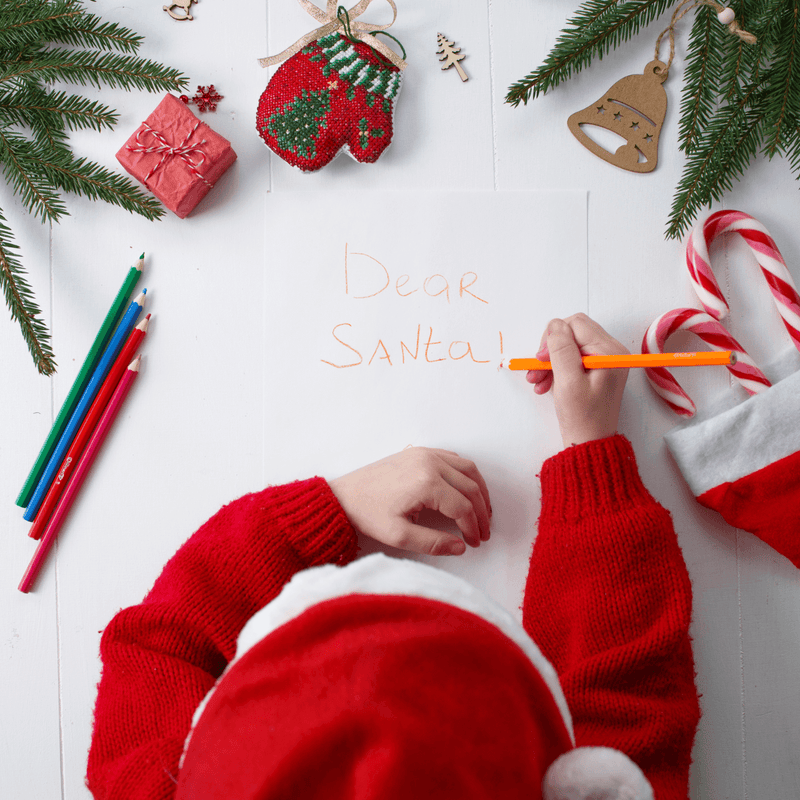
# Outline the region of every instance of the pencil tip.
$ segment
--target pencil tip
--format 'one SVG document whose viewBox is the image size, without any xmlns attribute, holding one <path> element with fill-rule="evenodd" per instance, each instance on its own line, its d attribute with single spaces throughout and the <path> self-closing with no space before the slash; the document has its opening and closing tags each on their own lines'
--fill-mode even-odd
<svg viewBox="0 0 800 800">
<path fill-rule="evenodd" d="M 140 255 L 139 260 L 144 260 L 145 255 L 144 252 Z"/>
</svg>

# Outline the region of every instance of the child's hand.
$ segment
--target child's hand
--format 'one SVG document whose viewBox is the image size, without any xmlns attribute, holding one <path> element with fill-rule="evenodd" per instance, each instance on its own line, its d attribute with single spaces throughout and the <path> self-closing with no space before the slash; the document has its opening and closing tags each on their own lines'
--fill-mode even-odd
<svg viewBox="0 0 800 800">
<path fill-rule="evenodd" d="M 360 533 L 388 545 L 405 550 L 432 555 L 460 555 L 466 551 L 464 541 L 452 534 L 417 525 L 416 514 L 423 509 L 433 509 L 454 520 L 463 534 L 465 542 L 474 548 L 489 538 L 490 500 L 485 482 L 474 463 L 450 451 L 415 447 L 408 449 L 328 482 L 354 528 Z"/>
<path fill-rule="evenodd" d="M 618 369 L 584 369 L 580 359 L 582 355 L 602 355 L 625 354 L 629 352 L 621 343 L 614 339 L 599 325 L 584 314 L 577 314 L 564 320 L 554 319 L 547 326 L 537 358 L 551 361 L 552 371 L 530 370 L 526 377 L 538 395 L 553 389 L 555 407 L 564 447 L 610 436 L 616 433 L 622 397 L 628 370 Z"/>
</svg>

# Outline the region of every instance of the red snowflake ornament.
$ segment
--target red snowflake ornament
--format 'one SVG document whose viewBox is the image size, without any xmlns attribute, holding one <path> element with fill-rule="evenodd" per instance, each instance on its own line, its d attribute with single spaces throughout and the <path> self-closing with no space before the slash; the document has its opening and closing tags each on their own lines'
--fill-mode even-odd
<svg viewBox="0 0 800 800">
<path fill-rule="evenodd" d="M 199 112 L 204 112 L 207 110 L 216 111 L 217 102 L 224 98 L 216 92 L 214 85 L 207 86 L 209 87 L 198 86 L 198 91 L 190 100 L 197 105 Z"/>
</svg>

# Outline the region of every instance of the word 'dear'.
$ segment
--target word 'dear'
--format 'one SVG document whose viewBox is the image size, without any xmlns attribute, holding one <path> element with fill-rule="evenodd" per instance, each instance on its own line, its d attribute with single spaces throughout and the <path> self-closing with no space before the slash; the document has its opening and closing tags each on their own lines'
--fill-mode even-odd
<svg viewBox="0 0 800 800">
<path fill-rule="evenodd" d="M 419 279 L 407 274 L 401 274 L 393 282 L 389 270 L 381 261 L 366 253 L 349 251 L 349 246 L 345 244 L 344 274 L 345 282 L 345 294 L 354 299 L 370 299 L 383 293 L 393 284 L 393 289 L 389 292 L 400 297 L 408 297 L 419 292 L 431 297 L 443 297 L 449 303 L 453 299 L 470 297 L 487 305 L 487 300 L 480 296 L 472 289 L 478 280 L 478 275 L 473 271 L 464 272 L 460 277 L 456 288 L 444 275 L 437 273 Z"/>
</svg>

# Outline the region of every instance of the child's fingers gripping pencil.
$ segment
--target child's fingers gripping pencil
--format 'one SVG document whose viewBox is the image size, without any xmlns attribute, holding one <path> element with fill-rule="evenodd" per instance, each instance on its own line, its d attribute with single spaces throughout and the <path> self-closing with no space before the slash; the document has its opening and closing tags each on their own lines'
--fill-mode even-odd
<svg viewBox="0 0 800 800">
<path fill-rule="evenodd" d="M 548 325 L 537 354 L 542 362 L 550 358 L 552 369 L 532 369 L 527 372 L 526 380 L 532 384 L 536 394 L 543 395 L 552 390 L 555 409 L 563 442 L 566 447 L 595 439 L 604 438 L 616 432 L 622 395 L 628 373 L 628 369 L 585 369 L 583 363 L 584 353 L 595 355 L 627 354 L 626 348 L 586 314 L 577 314 L 563 320 L 554 318 Z"/>
<path fill-rule="evenodd" d="M 35 553 L 19 585 L 19 591 L 26 593 L 30 590 L 38 574 L 71 506 L 74 501 L 93 462 L 139 372 L 141 356 L 138 356 L 127 368 L 93 433 L 67 486 L 40 540 Z"/>
</svg>

